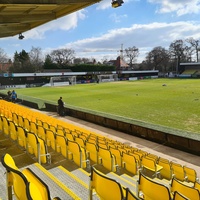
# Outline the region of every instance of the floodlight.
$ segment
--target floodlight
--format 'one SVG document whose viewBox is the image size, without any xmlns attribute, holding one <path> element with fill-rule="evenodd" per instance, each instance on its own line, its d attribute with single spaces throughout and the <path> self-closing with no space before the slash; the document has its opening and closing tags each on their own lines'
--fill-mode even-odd
<svg viewBox="0 0 200 200">
<path fill-rule="evenodd" d="M 112 4 L 111 2 L 113 8 L 116 8 L 120 6 L 124 3 L 123 0 L 112 0 Z"/>
<path fill-rule="evenodd" d="M 22 33 L 20 33 L 18 39 L 22 40 L 23 38 L 24 40 L 24 35 L 23 37 Z"/>
</svg>

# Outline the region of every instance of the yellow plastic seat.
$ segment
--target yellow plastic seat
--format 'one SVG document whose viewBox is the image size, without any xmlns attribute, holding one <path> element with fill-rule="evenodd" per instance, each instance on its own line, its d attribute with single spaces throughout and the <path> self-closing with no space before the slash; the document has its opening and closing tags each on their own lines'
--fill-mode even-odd
<svg viewBox="0 0 200 200">
<path fill-rule="evenodd" d="M 141 173 L 139 174 L 138 187 L 138 197 L 142 199 L 149 200 L 171 200 L 171 196 L 170 193 L 169 188 L 164 185 L 161 184 L 157 182 L 155 182 L 151 179 L 146 177 L 146 176 Z"/>
<path fill-rule="evenodd" d="M 198 189 L 189 186 L 184 184 L 175 178 L 173 178 L 172 181 L 171 186 L 171 190 L 172 194 L 176 191 L 180 193 L 191 200 L 198 200 L 200 199 L 200 195 Z"/>
<path fill-rule="evenodd" d="M 160 172 L 161 177 L 165 179 L 170 180 L 172 179 L 172 170 L 169 160 L 161 158 L 159 158 L 158 161 L 158 165 L 162 166 L 163 168 Z"/>
<path fill-rule="evenodd" d="M 74 139 L 76 140 L 75 141 L 83 148 L 85 148 L 85 142 L 83 138 L 78 137 Z"/>
<path fill-rule="evenodd" d="M 112 154 L 110 150 L 99 147 L 98 150 L 98 164 L 101 164 L 102 165 L 107 169 L 113 172 L 116 172 L 117 167 L 114 155 Z"/>
<path fill-rule="evenodd" d="M 189 200 L 189 198 L 188 198 L 176 191 L 174 193 L 173 200 Z"/>
<path fill-rule="evenodd" d="M 1 160 L 2 164 L 6 169 L 7 179 L 7 194 L 8 200 L 12 200 L 12 193 L 13 191 L 17 199 L 22 200 L 27 200 L 26 189 L 26 188 L 28 181 L 26 177 L 20 171 L 15 164 L 14 160 L 12 158 L 9 154 L 5 154 L 2 158 Z"/>
<path fill-rule="evenodd" d="M 154 160 L 152 159 L 147 158 L 149 157 L 142 157 L 141 166 L 142 166 L 142 170 L 144 170 L 144 168 L 153 172 L 154 172 L 155 177 L 157 177 L 157 176 L 163 168 L 162 166 L 156 164 Z"/>
<path fill-rule="evenodd" d="M 47 146 L 52 148 L 52 149 L 56 150 L 56 140 L 55 142 L 56 138 L 55 140 L 56 136 L 56 132 L 55 134 L 52 130 L 46 130 L 46 142 Z"/>
<path fill-rule="evenodd" d="M 110 147 L 109 149 L 114 156 L 115 156 L 116 164 L 120 167 L 122 167 L 122 157 L 121 153 L 118 149 L 114 148 L 112 148 Z"/>
<path fill-rule="evenodd" d="M 70 159 L 74 161 L 78 166 L 82 168 L 86 168 L 88 166 L 89 162 L 89 159 L 88 161 L 85 149 L 80 146 L 77 142 L 68 140 L 67 143 L 67 147 L 68 159 Z"/>
<path fill-rule="evenodd" d="M 97 163 L 98 159 L 97 151 L 98 153 L 96 144 L 88 142 L 87 140 L 85 143 L 85 147 L 87 155 L 87 156 L 90 160 L 91 161 L 95 163 Z"/>
<path fill-rule="evenodd" d="M 35 122 L 31 121 L 30 124 L 30 132 L 32 132 L 36 134 L 37 134 L 37 124 Z"/>
<path fill-rule="evenodd" d="M 3 126 L 3 134 L 9 137 L 10 137 L 9 130 L 9 122 L 5 116 L 2 116 Z"/>
<path fill-rule="evenodd" d="M 173 175 L 172 176 L 179 180 L 183 182 L 184 181 L 185 181 L 187 177 L 186 178 L 185 173 L 183 167 L 183 166 L 177 163 L 171 162 L 171 164 Z"/>
<path fill-rule="evenodd" d="M 22 128 L 24 127 L 18 126 L 17 127 L 17 141 L 20 146 L 24 148 L 26 148 L 26 134 L 24 129 Z"/>
<path fill-rule="evenodd" d="M 135 175 L 139 172 L 137 172 L 138 166 L 137 162 L 134 156 L 126 153 L 123 153 L 122 156 L 123 167 L 128 171 L 134 175 Z"/>
<path fill-rule="evenodd" d="M 138 198 L 131 192 L 129 188 L 126 188 L 126 196 L 125 200 L 139 200 L 139 198 Z"/>
<path fill-rule="evenodd" d="M 24 128 L 27 130 L 25 131 L 30 131 L 30 122 L 28 118 L 24 118 Z"/>
<path fill-rule="evenodd" d="M 17 140 L 17 128 L 14 122 L 13 121 L 9 121 L 9 131 L 10 133 L 9 134 L 11 139 L 15 141 Z"/>
<path fill-rule="evenodd" d="M 37 135 L 41 138 L 46 142 L 46 131 L 44 127 L 39 125 L 37 127 Z"/>
<path fill-rule="evenodd" d="M 196 183 L 194 182 L 198 181 L 198 179 L 197 174 L 195 170 L 190 168 L 186 166 L 183 166 L 184 171 L 186 176 L 186 181 L 189 182 Z"/>
<path fill-rule="evenodd" d="M 67 157 L 67 138 L 64 136 L 60 135 L 56 135 L 56 150 L 57 152 L 62 154 L 66 159 Z"/>
<path fill-rule="evenodd" d="M 120 200 L 124 199 L 124 195 L 122 187 L 117 181 L 108 177 L 93 167 L 91 168 L 90 185 L 90 191 L 89 200 L 95 199 L 93 197 L 93 191 L 95 191 L 100 198 L 100 199 L 105 200 Z"/>
</svg>

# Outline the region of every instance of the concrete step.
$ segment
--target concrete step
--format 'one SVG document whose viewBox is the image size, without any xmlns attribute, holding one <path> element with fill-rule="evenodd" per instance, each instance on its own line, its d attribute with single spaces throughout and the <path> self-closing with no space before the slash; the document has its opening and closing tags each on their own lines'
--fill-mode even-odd
<svg viewBox="0 0 200 200">
<path fill-rule="evenodd" d="M 82 181 L 88 185 L 89 185 L 90 181 L 90 173 L 89 173 L 83 169 L 81 168 L 77 168 L 79 169 L 76 169 L 72 171 L 69 171 L 78 178 L 82 180 Z"/>
<path fill-rule="evenodd" d="M 37 163 L 27 166 L 38 176 L 48 185 L 50 192 L 51 198 L 56 197 L 56 196 L 61 198 L 62 199 L 68 200 L 77 199 L 75 200 L 81 199 L 68 187 L 67 183 L 66 185 L 62 182 L 61 182 L 57 176 L 55 176 L 52 174 L 39 164 Z"/>
<path fill-rule="evenodd" d="M 55 168 L 53 168 L 48 171 L 53 174 L 55 176 L 64 184 L 71 190 L 82 200 L 88 200 L 89 196 L 89 185 L 87 177 L 86 180 L 87 178 L 86 182 L 85 182 L 79 177 L 78 177 L 61 166 Z M 95 193 L 93 195 L 93 199 L 96 200 L 98 200 L 99 199 Z M 79 172 L 80 177 L 81 176 L 82 175 L 84 174 Z M 84 177 L 83 179 L 85 179 Z"/>
<path fill-rule="evenodd" d="M 127 179 L 124 177 L 118 175 L 112 172 L 109 173 L 105 175 L 107 175 L 107 176 L 115 180 L 121 184 L 123 186 L 121 187 L 128 188 L 135 194 L 136 194 L 136 183 Z"/>
</svg>

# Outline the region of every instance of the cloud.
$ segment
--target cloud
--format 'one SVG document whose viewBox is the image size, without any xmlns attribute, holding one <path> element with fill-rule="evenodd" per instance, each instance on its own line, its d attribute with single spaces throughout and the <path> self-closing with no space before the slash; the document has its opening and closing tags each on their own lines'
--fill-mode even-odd
<svg viewBox="0 0 200 200">
<path fill-rule="evenodd" d="M 60 18 L 45 24 L 36 28 L 26 32 L 26 36 L 25 39 L 43 39 L 45 38 L 45 34 L 47 31 L 51 31 L 62 30 L 67 31 L 71 29 L 73 29 L 77 27 L 78 23 L 79 20 L 83 20 L 87 17 L 86 16 L 87 11 L 83 9 L 81 10 L 80 10 L 64 17 Z"/>
<path fill-rule="evenodd" d="M 118 15 L 115 13 L 111 14 L 109 17 L 113 22 L 118 23 L 122 21 L 123 19 L 129 17 L 125 14 L 123 15 Z"/>
<path fill-rule="evenodd" d="M 98 37 L 93 37 L 75 41 L 75 42 L 68 43 L 58 48 L 69 48 L 74 49 L 79 58 L 79 54 L 92 55 L 96 56 L 104 52 L 104 56 L 108 55 L 112 55 L 116 57 L 119 53 L 122 43 L 124 49 L 130 47 L 136 46 L 140 52 L 140 62 L 145 56 L 146 52 L 151 51 L 155 46 L 160 46 L 168 48 L 171 42 L 175 40 L 181 39 L 185 39 L 191 37 L 198 39 L 199 34 L 200 30 L 200 24 L 196 22 L 192 22 L 188 21 L 189 22 L 180 21 L 182 22 L 164 23 L 158 23 L 158 22 L 147 24 L 134 24 L 130 27 L 126 28 L 113 29 L 102 35 Z"/>
<path fill-rule="evenodd" d="M 166 13 L 175 12 L 178 16 L 182 16 L 182 15 L 194 13 L 196 14 L 200 12 L 200 0 L 161 0 L 148 0 L 148 2 L 155 4 L 161 5 L 160 6 L 157 11 L 157 12 L 162 13 Z"/>
</svg>

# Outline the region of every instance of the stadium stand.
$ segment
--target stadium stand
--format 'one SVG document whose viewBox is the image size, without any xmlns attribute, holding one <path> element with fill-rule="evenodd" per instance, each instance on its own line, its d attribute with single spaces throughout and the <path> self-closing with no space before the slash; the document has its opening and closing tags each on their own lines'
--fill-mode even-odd
<svg viewBox="0 0 200 200">
<path fill-rule="evenodd" d="M 44 197 L 44 194 L 35 196 L 36 191 L 38 191 L 38 184 L 42 184 L 39 190 L 53 192 L 54 188 L 62 189 L 62 192 L 57 193 L 53 193 L 53 196 L 59 196 L 55 194 L 61 194 L 61 197 L 66 196 L 70 197 L 65 199 L 97 199 L 102 198 L 106 200 L 125 199 L 148 199 L 155 200 L 160 199 L 164 200 L 169 199 L 192 199 L 198 200 L 197 196 L 200 188 L 196 171 L 193 169 L 160 157 L 159 156 L 124 143 L 82 128 L 36 111 L 23 106 L 2 100 L 0 100 L 0 136 L 9 140 L 14 145 L 33 159 L 34 163 L 20 170 L 16 166 L 12 158 L 7 159 L 14 167 L 13 174 L 16 172 L 10 179 L 16 189 L 15 196 L 19 199 L 23 199 L 17 191 L 22 190 L 27 199 L 48 199 L 53 197 Z M 57 167 L 57 160 L 59 158 L 68 163 L 69 163 L 65 169 L 60 166 Z M 2 165 L 9 171 L 5 161 L 6 156 L 2 156 Z M 154 173 L 153 177 L 148 173 L 146 173 L 147 168 Z M 16 175 L 16 185 L 11 179 Z M 11 188 L 5 183 L 10 195 Z M 22 182 L 22 186 L 21 190 L 17 184 Z M 40 189 L 46 185 L 50 189 Z M 30 181 L 25 180 L 24 178 L 30 177 Z M 41 166 L 47 167 L 48 171 Z M 51 181 L 53 182 L 53 186 L 50 186 Z M 77 195 L 79 189 L 81 194 Z M 68 172 L 67 167 L 71 168 Z M 55 161 L 52 163 L 52 157 Z"/>
</svg>

